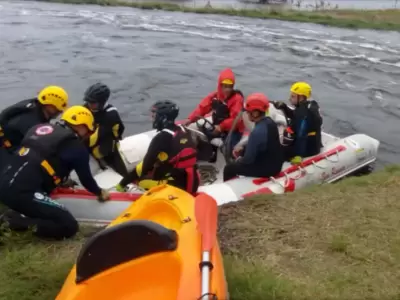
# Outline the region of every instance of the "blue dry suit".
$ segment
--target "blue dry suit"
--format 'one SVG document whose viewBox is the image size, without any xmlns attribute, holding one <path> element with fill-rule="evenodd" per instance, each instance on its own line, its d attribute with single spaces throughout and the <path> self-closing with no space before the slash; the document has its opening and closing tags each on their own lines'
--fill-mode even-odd
<svg viewBox="0 0 400 300">
<path fill-rule="evenodd" d="M 256 123 L 254 128 L 250 134 L 245 150 L 244 156 L 239 160 L 226 166 L 224 170 L 224 180 L 228 180 L 238 175 L 253 177 L 267 177 L 274 176 L 280 172 L 283 164 L 284 159 L 279 138 L 279 133 L 277 125 L 270 117 L 265 117 Z"/>
</svg>

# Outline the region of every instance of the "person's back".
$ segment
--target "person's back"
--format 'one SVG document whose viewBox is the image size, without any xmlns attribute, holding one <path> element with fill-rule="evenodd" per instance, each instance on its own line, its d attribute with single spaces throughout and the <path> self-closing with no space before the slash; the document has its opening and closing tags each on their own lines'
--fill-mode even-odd
<svg viewBox="0 0 400 300">
<path fill-rule="evenodd" d="M 0 181 L 0 201 L 14 211 L 24 214 L 27 218 L 20 219 L 22 226 L 37 226 L 36 234 L 42 237 L 59 239 L 72 236 L 78 231 L 78 224 L 72 215 L 60 204 L 49 197 L 50 193 L 67 177 L 71 171 L 75 170 L 83 186 L 102 200 L 109 198 L 108 193 L 104 191 L 98 186 L 90 172 L 89 161 L 89 154 L 81 139 L 87 138 L 94 129 L 93 124 L 94 119 L 89 110 L 81 106 L 75 106 L 67 110 L 63 115 L 59 124 L 40 124 L 31 128 L 24 138 L 19 149 L 13 153 L 14 159 L 5 166 Z"/>
<path fill-rule="evenodd" d="M 54 86 L 50 86 L 45 88 L 38 94 L 37 98 L 25 100 L 19 102 L 3 110 L 0 114 L 0 136 L 2 143 L 2 147 L 7 149 L 11 152 L 19 147 L 24 137 L 30 128 L 41 123 L 44 123 L 57 116 L 68 106 L 68 95 L 65 90 L 60 87 Z"/>
<path fill-rule="evenodd" d="M 266 116 L 255 125 L 254 131 L 250 134 L 249 143 L 253 143 L 250 139 L 261 139 L 266 141 L 266 144 L 260 144 L 265 146 L 259 148 L 256 156 L 255 161 L 257 165 L 263 166 L 267 169 L 274 173 L 280 172 L 283 164 L 284 158 L 282 150 L 280 143 L 279 135 L 279 131 L 277 125 L 271 118 Z"/>
<path fill-rule="evenodd" d="M 146 154 L 142 162 L 138 164 L 135 168 L 129 175 L 124 177 L 116 187 L 118 191 L 123 191 L 128 183 L 137 182 L 142 187 L 149 188 L 161 183 L 168 183 L 184 190 L 190 193 L 195 193 L 198 188 L 200 179 L 197 172 L 197 157 L 196 142 L 192 134 L 186 127 L 175 125 L 175 120 L 179 113 L 179 109 L 177 105 L 170 101 L 159 101 L 152 107 L 153 121 L 153 128 L 160 132 L 153 138 L 149 146 Z"/>
<path fill-rule="evenodd" d="M 232 163 L 227 165 L 224 169 L 224 180 L 228 180 L 238 175 L 253 177 L 268 177 L 277 175 L 281 170 L 284 161 L 279 138 L 279 132 L 276 123 L 270 118 L 265 115 L 269 107 L 269 102 L 265 95 L 259 93 L 255 93 L 248 96 L 246 103 L 246 110 L 250 120 L 256 124 L 249 136 L 243 157 Z M 235 157 L 243 150 L 242 146 L 234 148 Z"/>
</svg>

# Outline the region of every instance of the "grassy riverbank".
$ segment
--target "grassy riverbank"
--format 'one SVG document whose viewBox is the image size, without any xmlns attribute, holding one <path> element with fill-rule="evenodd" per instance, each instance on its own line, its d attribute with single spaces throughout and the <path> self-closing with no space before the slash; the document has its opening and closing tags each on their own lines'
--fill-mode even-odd
<svg viewBox="0 0 400 300">
<path fill-rule="evenodd" d="M 266 19 L 275 19 L 280 20 L 313 23 L 338 27 L 351 28 L 358 28 L 384 30 L 400 30 L 400 10 L 393 9 L 383 10 L 342 10 L 338 9 L 330 10 L 325 10 L 321 9 L 313 11 L 302 11 L 296 10 L 271 8 L 259 9 L 241 9 L 219 8 L 199 8 L 187 7 L 180 5 L 167 3 L 147 2 L 140 2 L 125 0 L 40 0 L 46 2 L 53 2 L 75 4 L 92 4 L 108 6 L 123 6 L 144 9 L 156 9 L 170 11 L 176 11 L 209 14 L 216 14 Z"/>
<path fill-rule="evenodd" d="M 400 168 L 392 168 L 369 176 L 347 179 L 337 184 L 313 188 L 282 196 L 264 196 L 221 207 L 219 236 L 225 257 L 225 265 L 232 300 L 304 300 L 308 299 L 351 300 L 372 299 L 381 300 L 400 299 L 400 209 Z M 70 241 L 59 243 L 45 243 L 31 240 L 27 235 L 9 234 L 0 238 L 0 299 L 14 300 L 53 300 L 72 265 L 83 240 L 82 236 Z"/>
</svg>

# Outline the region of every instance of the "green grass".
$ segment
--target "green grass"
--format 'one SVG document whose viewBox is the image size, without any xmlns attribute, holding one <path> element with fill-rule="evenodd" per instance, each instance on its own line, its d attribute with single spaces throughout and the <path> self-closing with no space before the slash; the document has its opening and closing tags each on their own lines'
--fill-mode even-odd
<svg viewBox="0 0 400 300">
<path fill-rule="evenodd" d="M 222 8 L 199 8 L 187 7 L 180 5 L 168 3 L 148 2 L 138 2 L 119 0 L 40 0 L 46 2 L 52 2 L 74 4 L 91 4 L 107 6 L 123 6 L 144 9 L 155 9 L 171 11 L 189 12 L 203 14 L 219 14 L 224 15 L 266 19 L 272 19 L 312 23 L 331 26 L 347 28 L 358 28 L 384 30 L 400 30 L 400 10 L 393 9 L 383 10 L 338 10 L 340 9 L 328 10 L 302 11 L 287 9 L 277 9 L 276 7 L 263 9 L 244 9 Z"/>
<path fill-rule="evenodd" d="M 398 198 L 400 191 L 400 168 L 392 167 L 368 176 L 346 179 L 336 184 L 316 187 L 285 195 L 261 196 L 221 207 L 220 214 L 219 238 L 224 257 L 227 279 L 232 300 L 360 300 L 364 299 L 385 300 L 400 300 L 400 202 Z M 32 240 L 31 235 L 6 232 L 0 236 L 0 299 L 14 300 L 53 300 L 73 264 L 83 240 L 83 234 L 70 241 L 55 243 Z"/>
</svg>

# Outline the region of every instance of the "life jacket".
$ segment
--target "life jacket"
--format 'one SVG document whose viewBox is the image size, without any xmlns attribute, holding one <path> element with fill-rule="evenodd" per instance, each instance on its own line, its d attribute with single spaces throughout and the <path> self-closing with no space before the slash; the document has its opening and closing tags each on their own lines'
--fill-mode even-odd
<svg viewBox="0 0 400 300">
<path fill-rule="evenodd" d="M 317 102 L 313 100 L 309 100 L 303 105 L 307 105 L 307 116 L 306 116 L 308 123 L 307 132 L 308 140 L 313 144 L 315 143 L 312 148 L 318 148 L 319 150 L 322 145 L 321 142 L 321 134 L 322 118 L 319 112 L 319 106 Z M 282 144 L 285 146 L 291 145 L 294 141 L 296 137 L 296 133 L 290 124 L 285 130 L 283 134 L 283 140 Z M 294 115 L 294 120 L 291 121 L 292 125 L 295 121 L 296 115 L 296 109 Z"/>
<path fill-rule="evenodd" d="M 11 120 L 19 115 L 27 113 L 35 110 L 38 108 L 37 99 L 27 99 L 29 100 L 24 100 L 17 103 L 3 110 L 0 114 L 0 143 L 3 148 L 10 148 L 13 146 L 10 140 L 6 135 L 6 129 L 7 125 Z"/>
<path fill-rule="evenodd" d="M 118 124 L 117 128 L 112 128 L 112 134 L 100 140 L 98 139 L 99 135 L 99 130 L 102 130 L 102 127 L 113 126 L 116 124 L 107 124 L 108 120 L 108 114 L 112 113 L 117 110 L 115 107 L 110 104 L 106 104 L 102 110 L 93 113 L 95 121 L 97 128 L 95 132 L 91 137 L 89 141 L 89 147 L 91 152 L 95 158 L 100 159 L 104 156 L 106 156 L 115 150 L 118 145 L 119 141 L 122 139 L 122 135 L 124 128 L 123 124 Z"/>
<path fill-rule="evenodd" d="M 69 128 L 58 123 L 54 125 L 50 124 L 40 124 L 31 128 L 26 135 L 22 142 L 17 155 L 24 157 L 31 163 L 40 165 L 45 176 L 45 186 L 51 190 L 62 182 L 63 178 L 61 176 L 66 173 L 58 158 L 58 154 L 68 143 L 75 142 L 79 142 L 78 136 Z M 38 175 L 32 174 L 33 177 Z"/>
<path fill-rule="evenodd" d="M 166 129 L 161 130 L 168 133 L 173 136 L 171 143 L 171 150 L 167 153 L 168 157 L 168 161 L 163 165 L 168 165 L 167 169 L 173 178 L 175 172 L 185 172 L 187 176 L 187 183 L 186 190 L 190 191 L 193 184 L 194 176 L 198 176 L 197 171 L 195 169 L 197 162 L 197 151 L 195 142 L 189 130 L 183 126 L 179 125 L 177 129 L 174 131 Z"/>
<path fill-rule="evenodd" d="M 237 94 L 239 94 L 243 96 L 242 92 L 239 90 L 234 90 L 232 94 L 227 99 L 223 100 L 218 100 L 217 95 L 213 98 L 211 102 L 212 114 L 212 120 L 214 125 L 218 125 L 230 116 L 230 111 L 228 105 L 229 100 Z"/>
</svg>

